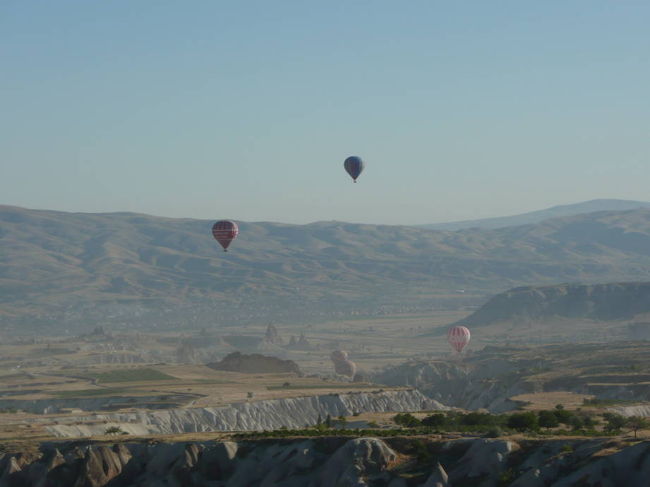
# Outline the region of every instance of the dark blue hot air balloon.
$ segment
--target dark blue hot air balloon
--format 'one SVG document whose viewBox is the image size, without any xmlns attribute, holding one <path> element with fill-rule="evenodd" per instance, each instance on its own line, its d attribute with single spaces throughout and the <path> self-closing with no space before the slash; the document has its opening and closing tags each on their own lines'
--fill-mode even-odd
<svg viewBox="0 0 650 487">
<path fill-rule="evenodd" d="M 364 162 L 360 157 L 356 156 L 349 156 L 344 162 L 344 168 L 353 179 L 355 183 L 357 179 L 363 170 L 364 168 Z"/>
</svg>

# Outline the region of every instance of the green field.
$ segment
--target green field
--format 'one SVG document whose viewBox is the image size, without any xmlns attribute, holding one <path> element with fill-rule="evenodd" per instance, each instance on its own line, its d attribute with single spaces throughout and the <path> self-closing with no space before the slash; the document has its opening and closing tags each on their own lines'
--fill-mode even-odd
<svg viewBox="0 0 650 487">
<path fill-rule="evenodd" d="M 135 368 L 133 369 L 121 369 L 93 375 L 93 378 L 102 383 L 134 382 L 147 381 L 178 380 L 176 378 L 154 369 L 146 368 Z"/>
<path fill-rule="evenodd" d="M 114 395 L 124 395 L 128 393 L 129 389 L 127 388 L 99 388 L 97 389 L 74 390 L 66 391 L 60 391 L 54 394 L 56 397 L 66 399 L 70 398 L 85 397 L 90 397 Z"/>
<path fill-rule="evenodd" d="M 330 389 L 351 389 L 355 390 L 364 389 L 377 389 L 377 385 L 369 384 L 344 384 L 336 383 L 328 384 L 306 384 L 302 385 L 300 384 L 284 386 L 285 385 L 271 386 L 267 386 L 267 390 L 271 391 L 276 390 L 285 390 Z"/>
</svg>

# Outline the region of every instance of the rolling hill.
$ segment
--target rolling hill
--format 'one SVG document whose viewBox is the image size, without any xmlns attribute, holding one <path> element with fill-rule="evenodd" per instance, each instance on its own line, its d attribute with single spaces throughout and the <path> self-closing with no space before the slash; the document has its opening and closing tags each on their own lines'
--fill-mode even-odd
<svg viewBox="0 0 650 487">
<path fill-rule="evenodd" d="M 650 202 L 612 199 L 597 199 L 579 203 L 555 206 L 550 208 L 511 216 L 500 217 L 422 225 L 419 227 L 437 230 L 452 231 L 471 228 L 493 229 L 537 223 L 553 218 L 572 216 L 589 213 L 604 211 L 623 211 L 644 208 L 650 208 Z"/>
<path fill-rule="evenodd" d="M 21 330 L 86 327 L 102 324 L 130 326 L 134 323 L 161 328 L 179 328 L 280 319 L 302 322 L 351 316 L 421 311 L 484 302 L 486 297 L 514 286 L 551 283 L 650 280 L 650 210 L 640 209 L 621 212 L 602 212 L 548 220 L 542 223 L 493 230 L 471 229 L 454 232 L 433 231 L 421 228 L 325 222 L 302 225 L 271 223 L 240 223 L 241 235 L 225 255 L 211 238 L 209 221 L 163 218 L 131 213 L 91 214 L 46 211 L 0 206 L 0 322 L 5 328 L 19 326 Z"/>
<path fill-rule="evenodd" d="M 545 322 L 560 319 L 576 319 L 602 321 L 628 320 L 640 315 L 650 314 L 650 282 L 634 282 L 630 283 L 615 283 L 588 285 L 564 284 L 549 286 L 531 286 L 515 288 L 494 297 L 476 311 L 461 321 L 465 324 L 476 327 L 508 322 L 513 323 Z"/>
</svg>

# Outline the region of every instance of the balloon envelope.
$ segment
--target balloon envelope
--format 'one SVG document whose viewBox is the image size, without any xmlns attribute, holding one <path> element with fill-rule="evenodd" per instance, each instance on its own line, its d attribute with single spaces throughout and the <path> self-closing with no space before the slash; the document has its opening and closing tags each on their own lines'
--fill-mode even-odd
<svg viewBox="0 0 650 487">
<path fill-rule="evenodd" d="M 353 377 L 356 373 L 357 368 L 355 363 L 353 361 L 349 360 L 347 352 L 343 351 L 333 351 L 330 356 L 332 361 L 334 364 L 335 372 L 338 374 Z"/>
<path fill-rule="evenodd" d="M 219 243 L 223 248 L 225 252 L 227 249 L 231 243 L 237 236 L 239 232 L 239 228 L 235 222 L 230 220 L 221 220 L 214 223 L 212 229 L 212 233 L 214 237 Z"/>
<path fill-rule="evenodd" d="M 344 162 L 344 168 L 353 179 L 355 183 L 364 168 L 364 162 L 360 157 L 356 156 L 349 156 Z"/>
<path fill-rule="evenodd" d="M 462 351 L 465 346 L 469 343 L 471 335 L 469 329 L 463 326 L 455 326 L 450 328 L 448 332 L 448 341 L 453 348 L 459 353 Z"/>
</svg>

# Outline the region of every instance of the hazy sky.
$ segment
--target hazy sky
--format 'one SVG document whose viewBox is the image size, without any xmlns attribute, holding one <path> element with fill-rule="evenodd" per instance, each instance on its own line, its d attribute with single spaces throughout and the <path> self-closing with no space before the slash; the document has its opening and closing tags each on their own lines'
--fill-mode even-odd
<svg viewBox="0 0 650 487">
<path fill-rule="evenodd" d="M 133 211 L 169 216 L 298 222 L 333 220 L 378 223 L 425 223 L 503 215 L 594 198 L 650 199 L 650 4 L 647 0 L 377 1 L 58 0 L 54 1 L 0 0 L 0 204 L 75 211 Z M 358 184 L 353 184 L 341 167 L 345 156 L 361 155 L 368 165 Z"/>
</svg>

